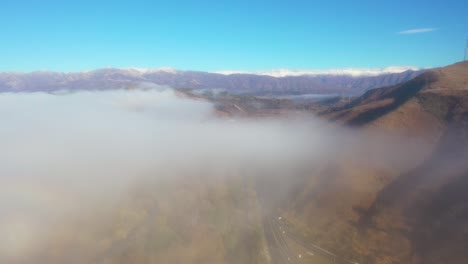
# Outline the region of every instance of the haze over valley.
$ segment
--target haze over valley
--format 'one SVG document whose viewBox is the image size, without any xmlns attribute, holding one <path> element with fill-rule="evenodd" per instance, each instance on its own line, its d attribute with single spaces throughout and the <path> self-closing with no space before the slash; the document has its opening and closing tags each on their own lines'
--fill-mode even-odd
<svg viewBox="0 0 468 264">
<path fill-rule="evenodd" d="M 416 263 L 427 258 L 452 258 L 456 262 L 466 257 L 461 245 L 467 241 L 457 235 L 466 223 L 456 216 L 464 213 L 463 190 L 456 187 L 465 178 L 467 148 L 465 103 L 468 64 L 462 63 L 427 72 L 407 82 L 391 87 L 372 90 L 345 104 L 338 102 L 338 106 L 310 102 L 307 110 L 303 104 L 283 99 L 265 99 L 226 94 L 213 96 L 144 83 L 134 89 L 80 90 L 76 91 L 0 93 L 0 110 L 4 128 L 1 132 L 1 209 L 2 214 L 0 248 L 2 262 L 15 263 L 124 263 L 180 262 L 203 263 L 282 263 L 288 258 L 293 262 L 330 263 L 337 257 L 343 262 L 378 263 L 390 258 L 396 263 Z M 448 220 L 438 220 L 446 238 L 455 244 L 449 248 L 439 245 L 434 235 L 425 233 L 424 224 L 412 224 L 426 214 L 432 214 L 450 200 L 456 211 L 447 208 L 436 214 Z M 412 214 L 402 213 L 412 206 L 419 206 Z M 440 247 L 441 251 L 427 251 L 428 247 Z M 397 201 L 409 194 L 402 206 Z M 401 235 L 399 230 L 408 232 L 409 236 Z M 427 188 L 418 195 L 417 188 Z"/>
<path fill-rule="evenodd" d="M 0 50 L 0 264 L 370 264 L 466 264 L 468 257 L 468 40 L 467 3 L 458 0 L 394 1 L 230 1 L 89 1 L 7 1 L 0 3 L 1 40 Z"/>
</svg>

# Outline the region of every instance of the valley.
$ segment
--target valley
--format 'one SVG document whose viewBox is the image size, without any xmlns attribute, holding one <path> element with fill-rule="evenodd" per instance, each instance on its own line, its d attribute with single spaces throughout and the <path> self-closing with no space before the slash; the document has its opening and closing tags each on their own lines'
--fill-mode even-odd
<svg viewBox="0 0 468 264">
<path fill-rule="evenodd" d="M 150 153 L 161 156 L 157 150 L 164 141 L 185 142 L 178 149 L 166 144 L 163 149 L 175 152 L 162 160 L 148 163 L 150 170 L 126 183 L 117 196 L 107 202 L 85 205 L 78 211 L 54 219 L 53 227 L 45 228 L 38 245 L 27 250 L 3 248 L 0 261 L 11 263 L 30 263 L 36 260 L 46 263 L 301 263 L 321 264 L 370 263 L 380 264 L 397 263 L 420 264 L 444 262 L 462 264 L 466 258 L 467 205 L 465 192 L 468 152 L 468 63 L 460 63 L 443 68 L 429 71 L 401 84 L 371 90 L 358 97 L 327 101 L 306 100 L 294 101 L 284 98 L 268 98 L 243 95 L 199 93 L 184 89 L 175 90 L 175 98 L 209 106 L 210 115 L 196 115 L 191 132 L 200 137 L 200 150 L 189 135 L 157 140 Z M 27 204 L 40 212 L 47 207 L 59 206 L 59 199 L 73 208 L 73 201 L 94 201 L 58 192 L 43 182 L 55 182 L 55 178 L 47 179 L 31 189 L 52 194 L 55 198 L 38 205 Z M 24 228 L 31 228 L 19 208 L 2 208 L 10 217 L 0 222 L 4 232 L 15 222 L 24 221 Z M 298 131 L 290 120 L 302 121 L 311 116 L 318 116 L 322 126 Z M 156 113 L 152 106 L 159 101 L 150 101 L 140 106 L 132 104 L 130 109 L 136 113 Z M 137 135 L 147 144 L 159 127 L 148 127 L 148 134 Z M 202 136 L 214 129 L 225 136 Z M 284 135 L 283 126 L 292 127 L 295 132 Z M 226 145 L 210 145 L 213 137 L 216 143 L 233 141 Z M 267 120 L 283 120 L 271 127 Z M 20 183 L 16 196 L 24 196 Z M 244 126 L 248 127 L 246 136 L 239 137 L 244 131 Z M 241 149 L 224 152 L 236 145 Z M 170 134 L 180 130 L 177 122 L 175 128 Z M 199 159 L 200 155 L 207 155 L 207 159 Z M 251 143 L 260 139 L 265 143 Z M 5 193 L 8 199 L 15 197 Z M 307 137 L 312 142 L 304 143 Z M 320 152 L 312 151 L 315 146 Z"/>
</svg>

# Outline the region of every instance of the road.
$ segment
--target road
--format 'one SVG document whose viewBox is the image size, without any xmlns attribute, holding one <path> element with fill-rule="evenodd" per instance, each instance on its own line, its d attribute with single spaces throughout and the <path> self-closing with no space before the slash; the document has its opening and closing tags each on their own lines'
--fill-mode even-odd
<svg viewBox="0 0 468 264">
<path fill-rule="evenodd" d="M 293 235 L 282 222 L 282 217 L 272 216 L 268 217 L 264 217 L 264 221 L 263 221 L 265 233 L 265 237 L 267 241 L 271 258 L 271 264 L 297 264 L 301 263 L 318 264 L 335 264 L 334 260 L 332 256 L 327 255 L 315 248 L 308 246 L 297 238 L 292 236 Z"/>
<path fill-rule="evenodd" d="M 272 264 L 286 264 L 290 263 L 295 264 L 301 263 L 318 264 L 358 264 L 357 262 L 343 258 L 335 254 L 331 251 L 323 248 L 308 241 L 305 241 L 300 237 L 290 230 L 289 225 L 285 224 L 285 220 L 280 216 L 264 217 L 263 225 L 264 224 L 265 235 L 268 245 Z"/>
<path fill-rule="evenodd" d="M 279 230 L 275 221 L 268 217 L 265 217 L 263 222 L 265 231 L 265 236 L 268 243 L 272 264 L 297 263 L 296 255 L 294 251 L 290 248 L 285 238 L 280 230 Z"/>
</svg>

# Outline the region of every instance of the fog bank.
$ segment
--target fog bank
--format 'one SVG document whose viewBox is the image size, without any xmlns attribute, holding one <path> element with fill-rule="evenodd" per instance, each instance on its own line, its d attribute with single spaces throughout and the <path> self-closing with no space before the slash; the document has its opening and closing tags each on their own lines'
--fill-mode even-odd
<svg viewBox="0 0 468 264">
<path fill-rule="evenodd" d="M 398 167 L 403 170 L 412 165 L 421 148 L 420 143 L 413 140 L 407 141 L 387 135 L 366 135 L 317 120 L 312 117 L 294 117 L 289 120 L 268 118 L 263 120 L 221 119 L 216 116 L 212 103 L 181 97 L 171 90 L 149 89 L 151 90 L 64 93 L 60 94 L 34 93 L 0 93 L 0 118 L 2 124 L 0 138 L 0 260 L 17 260 L 34 253 L 56 223 L 71 218 L 91 208 L 111 206 L 128 187 L 142 180 L 150 179 L 156 181 L 163 179 L 182 181 L 191 177 L 200 177 L 201 181 L 210 181 L 220 177 L 246 176 L 281 179 L 285 190 L 294 183 L 296 176 L 304 176 L 311 169 L 318 165 L 345 158 L 351 154 L 377 166 Z"/>
</svg>

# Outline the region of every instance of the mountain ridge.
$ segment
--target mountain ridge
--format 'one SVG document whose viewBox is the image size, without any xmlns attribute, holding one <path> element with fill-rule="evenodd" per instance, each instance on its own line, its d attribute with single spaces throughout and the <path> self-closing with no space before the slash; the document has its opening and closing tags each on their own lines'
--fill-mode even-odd
<svg viewBox="0 0 468 264">
<path fill-rule="evenodd" d="M 321 94 L 357 95 L 374 88 L 397 84 L 413 78 L 425 71 L 414 71 L 410 70 L 399 73 L 384 74 L 376 76 L 324 75 L 309 76 L 311 75 L 275 77 L 265 75 L 245 74 L 236 74 L 226 75 L 222 74 L 196 71 L 179 71 L 172 69 L 141 70 L 132 68 L 127 69 L 109 68 L 105 68 L 91 71 L 66 73 L 65 72 L 39 71 L 27 73 L 0 72 L 0 92 L 23 92 L 39 91 L 48 92 L 62 90 L 79 90 L 83 89 L 96 90 L 131 88 L 137 87 L 142 83 L 146 83 L 167 86 L 174 88 L 221 90 L 237 94 L 270 95 L 293 94 L 308 94 L 312 93 Z"/>
</svg>

